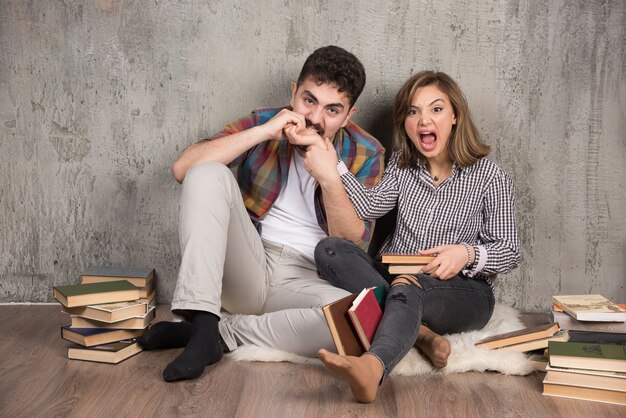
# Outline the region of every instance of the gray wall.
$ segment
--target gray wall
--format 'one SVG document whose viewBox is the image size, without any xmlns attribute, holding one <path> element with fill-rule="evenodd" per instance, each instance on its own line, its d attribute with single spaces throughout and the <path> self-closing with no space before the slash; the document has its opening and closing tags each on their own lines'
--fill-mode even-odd
<svg viewBox="0 0 626 418">
<path fill-rule="evenodd" d="M 524 264 L 513 273 L 499 277 L 498 299 L 527 311 L 547 310 L 551 294 L 597 292 L 626 303 L 626 207 L 625 82 L 626 7 L 623 0 L 503 1 L 368 1 L 360 0 L 274 1 L 41 1 L 1 0 L 0 9 L 0 302 L 50 302 L 52 285 L 75 282 L 86 266 L 103 264 L 154 266 L 159 274 L 159 302 L 170 302 L 179 262 L 177 228 L 179 187 L 169 173 L 169 167 L 181 149 L 255 107 L 286 104 L 290 86 L 306 56 L 317 47 L 337 43 L 361 57 L 369 77 L 355 120 L 387 142 L 389 109 L 396 91 L 409 74 L 424 69 L 444 70 L 457 79 L 465 90 L 478 123 L 497 160 L 511 173 L 517 183 L 519 227 L 523 243 Z"/>
</svg>

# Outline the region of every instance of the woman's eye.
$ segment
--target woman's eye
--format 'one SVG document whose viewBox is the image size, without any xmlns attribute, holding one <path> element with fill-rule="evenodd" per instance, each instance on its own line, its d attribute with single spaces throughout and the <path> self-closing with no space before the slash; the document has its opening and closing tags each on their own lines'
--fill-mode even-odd
<svg viewBox="0 0 626 418">
<path fill-rule="evenodd" d="M 410 109 L 408 112 L 408 115 L 416 115 L 417 113 L 418 112 L 414 109 Z"/>
<path fill-rule="evenodd" d="M 435 107 L 434 109 L 433 107 L 433 112 L 437 113 L 442 111 L 443 110 L 442 107 Z"/>
</svg>

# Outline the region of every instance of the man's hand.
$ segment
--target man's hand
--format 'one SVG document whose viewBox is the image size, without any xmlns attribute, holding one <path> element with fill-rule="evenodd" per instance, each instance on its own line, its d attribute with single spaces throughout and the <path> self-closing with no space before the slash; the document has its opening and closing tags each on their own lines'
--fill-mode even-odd
<svg viewBox="0 0 626 418">
<path fill-rule="evenodd" d="M 306 129 L 306 122 L 304 116 L 296 112 L 287 109 L 283 109 L 263 125 L 260 125 L 268 139 L 281 140 L 285 138 L 285 129 L 293 127 L 298 131 Z"/>
<path fill-rule="evenodd" d="M 428 264 L 423 268 L 423 272 L 441 280 L 447 280 L 458 274 L 465 266 L 468 260 L 467 250 L 464 245 L 459 244 L 457 245 L 445 245 L 436 247 L 420 252 L 419 255 L 432 256 L 437 256 L 434 260 Z"/>
<path fill-rule="evenodd" d="M 304 160 L 304 167 L 320 184 L 338 181 L 340 185 L 339 175 L 337 168 L 338 157 L 335 149 L 331 141 L 326 137 L 322 146 L 317 145 L 317 144 L 309 146 L 306 152 Z"/>
<path fill-rule="evenodd" d="M 305 150 L 311 145 L 316 145 L 320 147 L 326 147 L 324 140 L 318 133 L 315 129 L 310 127 L 302 129 L 295 125 L 288 125 L 284 130 L 285 136 L 289 142 L 293 145 L 297 146 Z"/>
</svg>

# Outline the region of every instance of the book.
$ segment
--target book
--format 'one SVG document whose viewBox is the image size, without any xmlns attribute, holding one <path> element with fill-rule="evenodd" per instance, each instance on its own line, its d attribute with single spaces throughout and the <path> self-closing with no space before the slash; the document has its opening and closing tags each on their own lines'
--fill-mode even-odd
<svg viewBox="0 0 626 418">
<path fill-rule="evenodd" d="M 557 384 L 565 384 L 579 386 L 592 387 L 600 389 L 615 390 L 626 392 L 626 373 L 574 369 L 553 367 L 548 365 L 546 369 L 547 374 L 546 379 L 552 383 Z"/>
<path fill-rule="evenodd" d="M 145 315 L 148 311 L 148 303 L 140 300 L 134 301 L 116 302 L 103 304 L 74 307 L 71 308 L 63 307 L 63 312 L 70 314 L 109 323 L 123 320 L 138 316 Z"/>
<path fill-rule="evenodd" d="M 578 342 L 566 342 L 550 341 L 548 348 L 550 360 L 550 366 L 579 369 L 626 372 L 626 345 L 614 344 L 602 344 Z"/>
<path fill-rule="evenodd" d="M 552 383 L 546 376 L 543 382 L 543 395 L 593 401 L 622 405 L 626 405 L 626 392 L 579 386 Z"/>
<path fill-rule="evenodd" d="M 565 342 L 569 340 L 569 334 L 567 330 L 560 330 L 552 336 L 529 341 L 519 343 L 502 347 L 498 349 L 505 351 L 510 351 L 527 352 L 547 348 L 550 341 L 561 341 Z"/>
<path fill-rule="evenodd" d="M 425 264 L 389 264 L 388 270 L 390 274 L 417 274 L 422 273 Z"/>
<path fill-rule="evenodd" d="M 558 306 L 558 305 L 554 304 L 551 307 L 551 321 L 559 323 L 560 327 L 564 329 L 579 331 L 590 331 L 607 332 L 626 333 L 626 322 L 613 322 L 591 321 L 581 321 L 577 320 L 565 312 Z M 626 311 L 626 305 L 622 304 L 618 304 L 621 310 Z"/>
<path fill-rule="evenodd" d="M 342 355 L 359 356 L 364 352 L 351 321 L 348 316 L 347 312 L 358 295 L 352 294 L 331 303 L 323 307 L 323 313 L 325 318 L 337 350 L 338 354 Z"/>
<path fill-rule="evenodd" d="M 425 265 L 431 262 L 436 257 L 432 256 L 423 256 L 415 254 L 393 254 L 387 253 L 381 255 L 381 262 L 385 264 L 416 264 Z"/>
<path fill-rule="evenodd" d="M 133 356 L 143 350 L 137 342 L 127 342 L 121 341 L 116 343 L 107 344 L 89 348 L 79 347 L 70 347 L 68 350 L 68 358 L 72 359 L 106 363 L 116 364 Z"/>
<path fill-rule="evenodd" d="M 87 306 L 87 305 L 108 303 L 113 302 L 119 302 L 135 300 L 139 298 L 139 292 L 138 288 L 129 282 L 124 280 L 109 282 L 85 284 L 78 284 L 54 286 L 53 291 L 54 298 L 66 307 Z"/>
<path fill-rule="evenodd" d="M 539 339 L 551 337 L 559 330 L 559 325 L 556 323 L 548 323 L 526 328 L 519 330 L 492 336 L 475 343 L 475 347 L 494 349 Z"/>
<path fill-rule="evenodd" d="M 348 310 L 348 314 L 356 331 L 360 341 L 364 349 L 368 350 L 382 316 L 382 311 L 372 288 L 368 288 L 359 293 Z"/>
<path fill-rule="evenodd" d="M 156 306 L 156 300 L 157 302 L 156 295 L 156 289 L 154 289 L 145 297 L 141 297 L 137 300 L 147 303 L 150 306 Z"/>
<path fill-rule="evenodd" d="M 620 322 L 626 321 L 626 311 L 624 311 L 616 304 L 599 294 L 593 294 L 591 295 L 560 295 L 552 297 L 552 301 L 566 312 L 579 321 L 597 321 Z"/>
<path fill-rule="evenodd" d="M 543 352 L 544 350 L 539 351 L 531 352 L 527 354 L 527 359 L 534 368 L 536 370 L 541 372 L 545 372 L 549 364 L 549 360 L 547 356 Z"/>
<path fill-rule="evenodd" d="M 569 331 L 570 338 L 569 341 L 574 342 L 587 343 L 610 344 L 626 344 L 626 333 L 610 333 L 606 332 L 584 331 L 573 331 Z"/>
<path fill-rule="evenodd" d="M 155 270 L 151 268 L 123 267 L 97 266 L 93 266 L 88 268 L 86 272 L 81 277 L 81 282 L 86 284 L 91 283 L 98 283 L 110 281 L 126 280 L 138 287 L 146 287 L 153 279 L 155 275 Z"/>
<path fill-rule="evenodd" d="M 78 316 L 71 316 L 71 328 L 102 328 L 133 329 L 145 329 L 155 317 L 155 307 L 150 307 L 148 312 L 145 315 L 134 317 L 111 323 L 99 321 Z"/>
<path fill-rule="evenodd" d="M 71 328 L 70 325 L 61 326 L 61 338 L 82 346 L 88 347 L 136 338 L 142 335 L 144 330 L 109 329 L 101 328 Z"/>
</svg>

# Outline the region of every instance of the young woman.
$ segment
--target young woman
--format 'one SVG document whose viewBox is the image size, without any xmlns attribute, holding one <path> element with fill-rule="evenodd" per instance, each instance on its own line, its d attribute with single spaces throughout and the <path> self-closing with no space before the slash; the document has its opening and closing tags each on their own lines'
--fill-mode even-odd
<svg viewBox="0 0 626 418">
<path fill-rule="evenodd" d="M 483 143 L 471 118 L 465 97 L 455 81 L 442 72 L 423 71 L 408 79 L 397 94 L 394 107 L 394 151 L 380 184 L 371 189 L 364 189 L 340 163 L 338 176 L 324 181 L 341 181 L 361 220 L 367 221 L 379 218 L 397 206 L 398 211 L 395 231 L 382 246 L 380 253 L 422 254 L 436 257 L 423 270 L 429 274 L 390 276 L 383 265 L 372 259 L 354 243 L 338 238 L 327 238 L 317 245 L 315 255 L 320 274 L 336 286 L 355 292 L 370 286 L 391 285 L 388 290 L 383 317 L 369 350 L 360 357 L 341 356 L 320 349 L 319 356 L 325 365 L 348 382 L 357 400 L 368 403 L 374 400 L 379 385 L 414 344 L 421 349 L 437 367 L 445 367 L 451 344 L 441 335 L 483 328 L 493 312 L 494 298 L 491 281 L 497 273 L 508 272 L 519 264 L 520 258 L 515 216 L 515 192 L 511 178 L 488 155 L 490 148 Z"/>
</svg>

